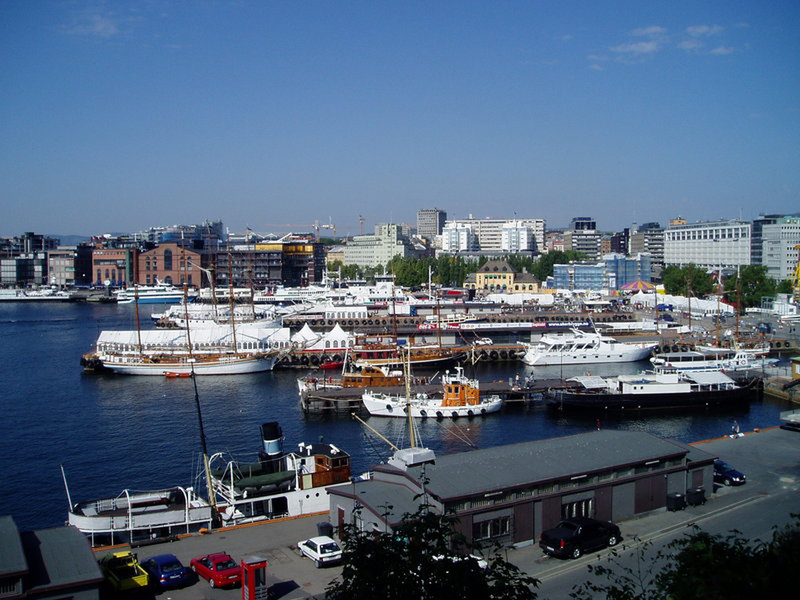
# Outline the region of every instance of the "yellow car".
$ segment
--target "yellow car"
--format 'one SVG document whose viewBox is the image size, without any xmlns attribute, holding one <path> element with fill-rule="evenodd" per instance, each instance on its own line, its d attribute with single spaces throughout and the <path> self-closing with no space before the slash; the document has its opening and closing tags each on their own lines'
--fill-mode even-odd
<svg viewBox="0 0 800 600">
<path fill-rule="evenodd" d="M 139 563 L 136 555 L 129 551 L 121 551 L 102 557 L 98 562 L 105 577 L 111 585 L 115 591 L 125 591 L 139 589 L 148 586 L 148 574 Z"/>
</svg>

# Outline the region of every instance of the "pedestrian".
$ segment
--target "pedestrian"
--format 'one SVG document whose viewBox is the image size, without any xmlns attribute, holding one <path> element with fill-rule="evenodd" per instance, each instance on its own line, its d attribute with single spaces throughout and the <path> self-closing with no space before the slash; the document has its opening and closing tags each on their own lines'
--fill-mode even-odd
<svg viewBox="0 0 800 600">
<path fill-rule="evenodd" d="M 734 420 L 731 429 L 731 436 L 732 438 L 739 437 L 740 431 L 739 425 L 737 420 Z"/>
</svg>

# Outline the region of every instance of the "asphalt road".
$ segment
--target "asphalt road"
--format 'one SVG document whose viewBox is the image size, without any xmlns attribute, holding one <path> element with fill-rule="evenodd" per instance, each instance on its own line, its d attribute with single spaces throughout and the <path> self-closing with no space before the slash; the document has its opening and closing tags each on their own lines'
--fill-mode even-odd
<svg viewBox="0 0 800 600">
<path fill-rule="evenodd" d="M 746 474 L 749 482 L 743 486 L 717 489 L 710 493 L 707 504 L 675 512 L 662 509 L 632 520 L 619 523 L 624 539 L 616 549 L 623 564 L 634 565 L 638 543 L 651 541 L 653 552 L 686 533 L 695 525 L 711 533 L 725 533 L 735 529 L 748 538 L 769 539 L 774 527 L 790 522 L 790 513 L 800 512 L 800 432 L 773 429 L 760 432 L 747 432 L 745 436 L 737 439 L 724 438 L 701 443 L 699 447 L 718 456 Z M 292 600 L 304 598 L 323 598 L 326 585 L 341 573 L 341 566 L 316 569 L 311 561 L 301 557 L 296 548 L 297 541 L 316 535 L 316 523 L 326 520 L 326 514 L 258 525 L 203 535 L 194 535 L 173 543 L 142 547 L 136 550 L 140 559 L 164 553 L 173 553 L 186 565 L 192 557 L 225 550 L 235 558 L 256 555 L 268 559 L 269 600 Z M 592 577 L 587 568 L 592 563 L 605 563 L 609 554 L 606 550 L 587 555 L 577 560 L 566 560 L 545 556 L 536 545 L 508 550 L 507 559 L 525 572 L 540 579 L 539 598 L 566 599 L 574 586 Z M 187 588 L 156 593 L 149 592 L 138 597 L 181 600 L 241 598 L 241 589 L 211 589 L 203 579 Z"/>
</svg>

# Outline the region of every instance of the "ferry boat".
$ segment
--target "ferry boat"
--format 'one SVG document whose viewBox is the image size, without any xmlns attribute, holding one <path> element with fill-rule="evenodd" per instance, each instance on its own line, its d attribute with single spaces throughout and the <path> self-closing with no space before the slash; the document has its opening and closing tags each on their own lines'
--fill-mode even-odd
<svg viewBox="0 0 800 600">
<path fill-rule="evenodd" d="M 536 343 L 528 344 L 522 343 L 525 349 L 522 360 L 525 364 L 533 366 L 587 364 L 604 363 L 633 362 L 646 359 L 657 345 L 655 342 L 635 343 L 620 342 L 614 338 L 605 336 L 595 332 L 584 332 L 573 328 L 571 333 L 560 335 L 545 335 Z"/>
<path fill-rule="evenodd" d="M 197 290 L 192 288 L 187 290 L 185 294 L 183 288 L 174 286 L 170 284 L 159 283 L 149 286 L 143 285 L 135 285 L 129 288 L 114 291 L 113 293 L 116 298 L 118 304 L 127 304 L 137 301 L 141 304 L 168 303 L 178 303 L 184 300 L 185 296 L 189 301 L 195 299 L 198 294 Z"/>
<path fill-rule="evenodd" d="M 233 309 L 228 305 L 215 306 L 203 303 L 192 302 L 188 304 L 173 305 L 163 312 L 150 314 L 157 327 L 164 328 L 190 329 L 230 323 L 232 311 L 236 324 L 257 323 L 262 327 L 281 327 L 281 319 L 276 310 L 271 307 L 236 304 Z"/>
<path fill-rule="evenodd" d="M 261 424 L 262 449 L 254 462 L 243 462 L 234 459 L 225 453 L 214 454 L 209 459 L 211 479 L 215 494 L 219 501 L 218 508 L 223 525 L 234 525 L 260 520 L 284 517 L 292 517 L 330 511 L 327 487 L 350 482 L 350 455 L 334 445 L 326 443 L 299 444 L 295 452 L 283 452 L 283 432 L 277 422 Z"/>
<path fill-rule="evenodd" d="M 480 416 L 499 411 L 502 407 L 502 399 L 496 395 L 481 399 L 478 380 L 465 377 L 463 367 L 456 367 L 454 373 L 447 372 L 442 376 L 443 392 L 441 399 L 421 392 L 411 397 L 400 395 L 392 395 L 367 389 L 362 396 L 362 401 L 367 411 L 373 416 L 425 418 L 429 417 L 437 419 Z"/>
<path fill-rule="evenodd" d="M 681 371 L 731 371 L 757 369 L 774 364 L 777 360 L 764 358 L 769 349 L 768 345 L 764 347 L 757 347 L 750 349 L 739 349 L 696 346 L 694 350 L 660 353 L 651 356 L 650 361 L 655 367 L 675 369 Z"/>
<path fill-rule="evenodd" d="M 115 497 L 95 499 L 70 505 L 67 522 L 88 536 L 92 546 L 117 544 L 125 542 L 130 543 L 155 537 L 163 538 L 199 530 L 203 527 L 211 528 L 213 519 L 213 512 L 210 503 L 196 494 L 193 487 L 177 487 L 152 491 L 136 491 L 125 489 Z"/>
<path fill-rule="evenodd" d="M 750 401 L 759 391 L 757 378 L 746 379 L 739 383 L 720 371 L 698 372 L 683 372 L 672 369 L 658 369 L 653 372 L 647 372 L 631 375 L 620 375 L 608 378 L 587 375 L 571 378 L 566 381 L 577 384 L 575 389 L 554 390 L 549 404 L 560 409 L 629 410 L 706 407 L 714 405 L 726 405 Z"/>
<path fill-rule="evenodd" d="M 93 546 L 158 539 L 169 539 L 173 536 L 215 526 L 229 526 L 262 520 L 326 512 L 330 509 L 327 490 L 329 486 L 350 482 L 350 456 L 331 443 L 299 444 L 297 452 L 283 452 L 283 432 L 277 422 L 261 424 L 262 450 L 253 462 L 240 462 L 221 452 L 209 457 L 209 477 L 215 496 L 214 504 L 196 494 L 192 487 L 175 487 L 163 490 L 140 492 L 125 490 L 115 497 L 85 501 L 70 505 L 67 521 L 89 537 Z"/>
</svg>

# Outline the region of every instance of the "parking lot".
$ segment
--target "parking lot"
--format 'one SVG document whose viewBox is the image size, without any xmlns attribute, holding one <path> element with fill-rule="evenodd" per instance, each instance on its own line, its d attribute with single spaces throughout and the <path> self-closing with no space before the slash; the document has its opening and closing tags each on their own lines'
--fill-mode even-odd
<svg viewBox="0 0 800 600">
<path fill-rule="evenodd" d="M 747 485 L 733 487 L 715 486 L 715 490 L 708 490 L 708 503 L 674 512 L 661 509 L 636 519 L 619 523 L 624 539 L 656 540 L 688 532 L 693 524 L 711 524 L 717 521 L 724 530 L 726 518 L 752 526 L 751 537 L 769 536 L 772 526 L 788 520 L 788 514 L 782 515 L 784 503 L 795 504 L 800 490 L 800 432 L 773 429 L 759 432 L 745 432 L 743 437 L 732 439 L 727 437 L 698 444 L 701 449 L 714 454 L 747 474 Z M 323 598 L 326 586 L 341 573 L 340 565 L 317 569 L 312 561 L 301 556 L 297 547 L 297 541 L 317 535 L 317 523 L 326 520 L 327 515 L 318 515 L 213 532 L 206 535 L 193 535 L 172 543 L 136 548 L 140 559 L 164 553 L 174 553 L 186 566 L 193 557 L 224 550 L 237 559 L 243 556 L 260 556 L 268 560 L 268 579 L 271 599 Z M 536 544 L 508 550 L 508 560 L 527 573 L 543 580 L 541 598 L 560 597 L 559 579 L 588 579 L 586 566 L 601 557 L 604 551 L 587 555 L 576 561 L 546 557 Z M 210 588 L 204 579 L 184 589 L 139 595 L 144 598 L 187 599 L 241 598 L 241 588 L 228 589 Z M 775 502 L 773 510 L 763 510 L 771 502 Z"/>
</svg>

